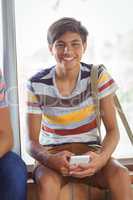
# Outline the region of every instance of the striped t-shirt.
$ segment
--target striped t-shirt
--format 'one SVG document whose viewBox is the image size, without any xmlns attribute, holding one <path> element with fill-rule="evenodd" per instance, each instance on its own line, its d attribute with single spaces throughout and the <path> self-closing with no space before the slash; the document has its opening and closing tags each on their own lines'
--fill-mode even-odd
<svg viewBox="0 0 133 200">
<path fill-rule="evenodd" d="M 7 106 L 6 97 L 6 87 L 2 74 L 0 70 L 0 107 L 6 107 Z"/>
<path fill-rule="evenodd" d="M 43 145 L 56 145 L 65 143 L 80 142 L 84 143 L 97 142 L 99 138 L 97 129 L 96 120 L 95 108 L 91 94 L 90 75 L 91 69 L 93 65 L 89 64 L 81 63 L 77 82 L 75 88 L 69 96 L 61 96 L 56 85 L 55 80 L 55 66 L 43 70 L 32 77 L 28 82 L 28 113 L 42 114 L 42 122 L 40 134 L 40 143 Z M 98 95 L 99 99 L 104 97 L 115 92 L 117 88 L 117 86 L 112 78 L 106 70 L 104 66 L 100 65 L 98 69 L 98 87 L 99 91 Z"/>
</svg>

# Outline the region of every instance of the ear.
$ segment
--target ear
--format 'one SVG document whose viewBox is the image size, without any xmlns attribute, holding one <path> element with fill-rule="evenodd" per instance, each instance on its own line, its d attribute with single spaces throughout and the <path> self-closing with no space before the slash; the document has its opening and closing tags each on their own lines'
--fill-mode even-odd
<svg viewBox="0 0 133 200">
<path fill-rule="evenodd" d="M 51 52 L 52 56 L 53 54 L 52 48 L 53 46 L 51 43 L 48 47 L 50 52 Z"/>
<path fill-rule="evenodd" d="M 83 45 L 84 52 L 84 54 L 87 47 L 87 43 L 86 41 Z"/>
</svg>

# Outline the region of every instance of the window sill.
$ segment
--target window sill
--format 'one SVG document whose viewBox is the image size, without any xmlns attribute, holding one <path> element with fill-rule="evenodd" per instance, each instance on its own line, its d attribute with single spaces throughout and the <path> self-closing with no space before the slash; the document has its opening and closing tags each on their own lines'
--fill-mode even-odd
<svg viewBox="0 0 133 200">
<path fill-rule="evenodd" d="M 131 171 L 133 172 L 133 158 L 121 158 L 123 159 L 118 159 L 119 162 L 125 166 Z"/>
</svg>

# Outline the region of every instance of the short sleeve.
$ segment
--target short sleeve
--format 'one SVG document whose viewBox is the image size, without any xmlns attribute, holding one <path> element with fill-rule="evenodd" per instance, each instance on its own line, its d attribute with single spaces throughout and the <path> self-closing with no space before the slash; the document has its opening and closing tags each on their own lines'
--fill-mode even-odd
<svg viewBox="0 0 133 200">
<path fill-rule="evenodd" d="M 27 83 L 27 112 L 30 113 L 37 114 L 41 114 L 42 112 L 41 105 L 38 97 L 35 93 L 34 89 L 32 85 L 32 83 L 33 82 L 29 81 Z"/>
<path fill-rule="evenodd" d="M 114 94 L 118 88 L 118 87 L 116 83 L 109 73 L 108 72 L 106 68 L 105 69 L 104 65 L 100 65 L 98 69 L 98 88 L 99 92 L 98 95 L 99 99 L 103 98 L 111 94 Z"/>
<path fill-rule="evenodd" d="M 7 92 L 6 85 L 3 77 L 1 71 L 0 72 L 0 107 L 7 107 L 8 105 L 6 97 L 8 96 L 6 96 Z"/>
</svg>

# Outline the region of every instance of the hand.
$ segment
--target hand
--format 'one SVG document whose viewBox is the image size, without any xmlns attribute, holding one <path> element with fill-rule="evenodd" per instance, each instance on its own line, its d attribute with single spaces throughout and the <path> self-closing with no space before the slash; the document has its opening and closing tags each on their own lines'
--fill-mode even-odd
<svg viewBox="0 0 133 200">
<path fill-rule="evenodd" d="M 70 175 L 69 174 L 69 160 L 70 158 L 73 154 L 70 152 L 65 150 L 55 154 L 50 154 L 50 156 L 48 158 L 47 166 L 55 170 L 60 173 L 64 176 Z"/>
<path fill-rule="evenodd" d="M 87 164 L 81 164 L 77 166 L 79 168 L 70 168 L 69 170 L 69 174 L 74 177 L 79 178 L 83 178 L 88 176 L 92 176 L 93 175 L 98 171 L 105 165 L 107 161 L 106 157 L 102 154 L 94 152 L 90 152 L 86 153 L 89 154 L 91 161 Z"/>
</svg>

